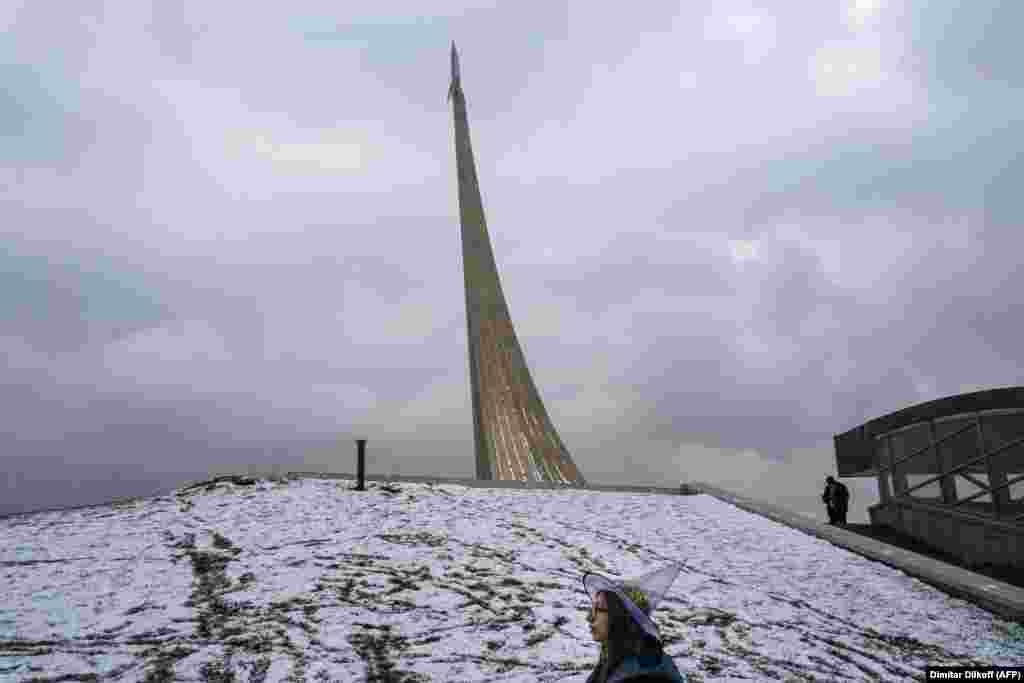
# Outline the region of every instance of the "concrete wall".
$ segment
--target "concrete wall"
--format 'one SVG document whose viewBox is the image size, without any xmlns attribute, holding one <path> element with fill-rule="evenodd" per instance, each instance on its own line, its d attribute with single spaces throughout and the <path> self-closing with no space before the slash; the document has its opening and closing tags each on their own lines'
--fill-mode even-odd
<svg viewBox="0 0 1024 683">
<path fill-rule="evenodd" d="M 605 485 L 589 483 L 584 486 L 578 486 L 542 481 L 538 482 L 507 480 L 481 480 L 470 478 L 461 478 L 413 475 L 391 475 L 367 474 L 364 479 L 368 482 L 394 482 L 455 484 L 475 488 L 540 489 L 586 490 L 679 495 L 695 495 L 703 492 L 684 484 L 674 487 L 635 486 L 625 485 Z M 355 474 L 311 472 L 289 472 L 288 474 L 300 477 L 335 479 L 355 479 Z"/>
<path fill-rule="evenodd" d="M 886 504 L 879 504 L 868 509 L 872 525 L 886 526 L 921 540 L 934 547 L 956 555 L 969 567 L 987 565 L 1008 566 L 1024 570 L 1024 527 L 944 508 L 911 501 L 893 500 Z"/>
</svg>

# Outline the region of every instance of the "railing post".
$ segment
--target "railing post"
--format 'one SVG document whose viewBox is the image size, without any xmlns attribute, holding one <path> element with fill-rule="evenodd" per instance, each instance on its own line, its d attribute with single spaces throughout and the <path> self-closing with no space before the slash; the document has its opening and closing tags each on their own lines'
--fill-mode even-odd
<svg viewBox="0 0 1024 683">
<path fill-rule="evenodd" d="M 887 448 L 888 459 L 893 483 L 893 491 L 894 497 L 899 498 L 906 497 L 908 485 L 904 462 L 900 462 L 900 469 L 897 470 L 895 462 L 897 458 L 893 448 L 893 435 L 890 434 L 884 437 Z M 902 458 L 902 452 L 899 457 Z"/>
<path fill-rule="evenodd" d="M 1009 509 L 1009 489 L 1004 487 L 998 490 L 994 490 L 1006 483 L 1005 469 L 998 467 L 989 451 L 994 449 L 989 449 L 984 438 L 982 417 L 979 411 L 976 417 L 976 422 L 978 434 L 978 455 L 985 455 L 986 470 L 995 519 L 1001 519 L 1003 510 Z M 1005 458 L 1000 462 L 1005 463 Z"/>
<path fill-rule="evenodd" d="M 896 457 L 893 451 L 893 436 L 889 433 L 884 439 L 892 481 L 893 491 L 895 527 L 901 531 L 906 532 L 904 521 L 904 507 L 900 499 L 906 498 L 907 481 L 905 473 L 896 471 L 895 463 Z"/>
<path fill-rule="evenodd" d="M 357 444 L 357 482 L 355 490 L 360 491 L 365 491 L 365 447 L 367 442 L 367 438 L 361 438 L 356 440 Z"/>
<path fill-rule="evenodd" d="M 886 504 L 890 502 L 892 496 L 890 483 L 892 478 L 891 465 L 887 458 L 883 462 L 882 451 L 887 448 L 884 438 L 877 438 L 872 436 L 872 445 L 874 452 L 874 460 L 876 465 L 879 489 L 880 502 Z"/>
<path fill-rule="evenodd" d="M 951 453 L 952 449 L 951 445 L 947 444 L 946 452 L 951 454 L 945 457 L 941 454 L 939 445 L 937 445 L 936 432 L 934 419 L 930 419 L 929 424 L 931 441 L 936 461 L 937 473 L 943 475 L 940 481 L 940 486 L 943 504 L 956 504 L 957 497 L 954 475 L 949 473 L 953 466 L 953 461 Z"/>
</svg>

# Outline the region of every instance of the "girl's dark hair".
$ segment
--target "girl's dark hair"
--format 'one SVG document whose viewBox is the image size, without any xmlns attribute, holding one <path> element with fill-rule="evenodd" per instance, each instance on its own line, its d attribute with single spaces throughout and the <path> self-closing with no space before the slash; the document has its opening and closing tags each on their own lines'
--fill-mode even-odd
<svg viewBox="0 0 1024 683">
<path fill-rule="evenodd" d="M 662 647 L 660 642 L 645 632 L 630 614 L 618 595 L 611 592 L 605 592 L 608 610 L 608 633 L 607 646 L 597 679 L 597 683 L 604 683 L 626 657 L 632 655 L 644 657 L 661 656 Z"/>
</svg>

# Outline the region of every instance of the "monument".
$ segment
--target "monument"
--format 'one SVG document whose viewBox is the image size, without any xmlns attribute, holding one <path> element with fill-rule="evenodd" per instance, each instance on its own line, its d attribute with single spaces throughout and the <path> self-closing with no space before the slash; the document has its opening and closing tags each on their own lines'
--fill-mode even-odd
<svg viewBox="0 0 1024 683">
<path fill-rule="evenodd" d="M 465 99 L 461 86 L 458 55 L 453 41 L 451 51 L 451 83 L 448 94 L 453 107 L 468 338 L 477 479 L 558 482 L 571 485 L 584 485 L 585 481 L 555 429 L 535 386 L 513 327 L 501 285 L 487 230 L 470 138 Z"/>
</svg>

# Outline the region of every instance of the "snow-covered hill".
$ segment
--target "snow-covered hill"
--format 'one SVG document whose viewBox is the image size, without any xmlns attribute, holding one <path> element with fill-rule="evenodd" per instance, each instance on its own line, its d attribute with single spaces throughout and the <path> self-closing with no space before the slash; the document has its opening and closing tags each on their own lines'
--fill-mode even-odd
<svg viewBox="0 0 1024 683">
<path fill-rule="evenodd" d="M 481 489 L 450 485 L 367 482 L 367 492 L 352 492 L 352 480 L 241 480 L 182 488 L 167 496 L 87 510 L 40 513 L 0 520 L 0 680 L 195 681 L 583 681 L 598 656 L 585 621 L 589 603 L 580 580 L 586 570 L 629 577 L 675 561 L 685 568 L 656 615 L 669 652 L 691 681 L 761 680 L 888 681 L 920 679 L 927 664 L 1003 664 L 1024 661 L 1024 648 L 1007 636 L 1010 623 L 888 567 L 705 495 L 673 496 L 570 490 Z"/>
</svg>

